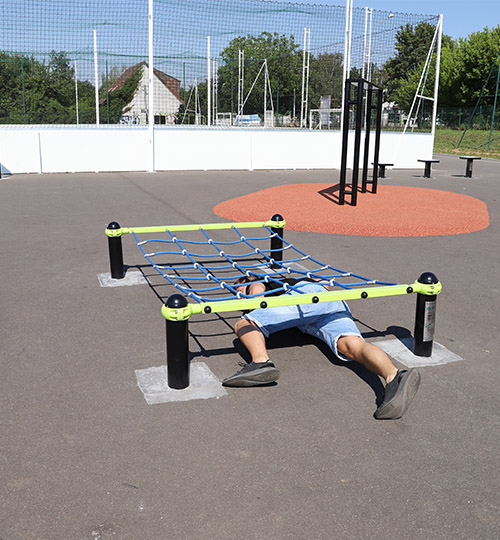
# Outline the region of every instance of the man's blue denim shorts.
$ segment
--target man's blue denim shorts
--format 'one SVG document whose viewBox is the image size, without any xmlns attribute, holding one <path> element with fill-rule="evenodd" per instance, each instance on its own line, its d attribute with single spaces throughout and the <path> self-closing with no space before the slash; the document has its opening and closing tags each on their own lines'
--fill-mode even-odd
<svg viewBox="0 0 500 540">
<path fill-rule="evenodd" d="M 326 343 L 339 358 L 348 361 L 349 359 L 337 352 L 337 342 L 340 337 L 349 336 L 361 336 L 352 316 L 348 306 L 344 301 L 315 303 L 292 306 L 265 308 L 256 309 L 244 316 L 258 327 L 266 337 L 273 333 L 290 328 L 297 327 L 304 333 L 309 334 L 320 339 Z M 318 284 L 305 281 L 299 283 L 295 287 L 306 293 L 318 293 L 325 292 L 325 288 Z M 283 294 L 299 294 L 301 293 L 291 290 Z"/>
</svg>

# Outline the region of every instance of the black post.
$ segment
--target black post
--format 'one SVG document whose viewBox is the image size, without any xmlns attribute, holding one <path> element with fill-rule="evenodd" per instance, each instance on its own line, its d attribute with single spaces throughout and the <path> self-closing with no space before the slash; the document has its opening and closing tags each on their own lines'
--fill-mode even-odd
<svg viewBox="0 0 500 540">
<path fill-rule="evenodd" d="M 110 263 L 110 267 L 111 277 L 114 279 L 124 279 L 124 271 L 123 258 L 122 245 L 121 234 L 120 236 L 112 237 L 108 236 L 108 243 Z M 107 228 L 110 230 L 117 230 L 121 228 L 117 222 L 110 222 Z"/>
<path fill-rule="evenodd" d="M 368 180 L 367 181 L 368 169 L 369 154 L 370 140 L 371 122 L 372 110 L 372 99 L 373 89 L 369 84 L 367 92 L 366 107 L 365 115 L 366 114 L 365 142 L 364 147 L 364 155 L 362 175 L 362 193 L 366 193 Z"/>
<path fill-rule="evenodd" d="M 342 141 L 341 162 L 339 188 L 339 205 L 344 205 L 345 200 L 346 186 L 347 159 L 348 143 L 349 121 L 349 116 L 351 93 L 351 82 L 348 78 L 345 83 L 345 97 L 343 113 Z"/>
<path fill-rule="evenodd" d="M 188 319 L 178 321 L 174 321 L 166 319 L 166 343 L 167 365 L 167 377 L 168 387 L 174 389 L 183 389 L 189 387 L 189 355 L 188 332 Z M 167 299 L 166 307 L 173 309 L 179 309 L 187 306 L 187 301 L 182 295 L 174 294 Z"/>
<path fill-rule="evenodd" d="M 271 229 L 274 234 L 271 238 L 270 243 L 270 251 L 271 249 L 270 257 L 277 261 L 282 262 L 283 258 L 283 227 L 271 227 Z M 275 222 L 283 221 L 283 217 L 279 214 L 272 215 L 271 221 L 277 221 Z M 279 266 L 278 264 L 272 266 L 275 268 Z"/>
<path fill-rule="evenodd" d="M 436 310 L 436 303 L 437 295 L 426 295 L 418 293 L 417 298 L 414 335 L 414 342 L 413 353 L 418 356 L 429 357 L 432 355 L 432 351 L 435 328 Z M 438 279 L 432 272 L 424 272 L 418 279 L 418 283 L 429 284 L 438 284 Z"/>
<path fill-rule="evenodd" d="M 357 195 L 359 171 L 360 147 L 361 138 L 363 105 L 364 83 L 364 79 L 357 79 L 357 98 L 356 103 L 355 126 L 354 152 L 352 174 L 352 179 L 351 206 L 357 206 Z"/>
<path fill-rule="evenodd" d="M 472 159 L 467 159 L 466 166 L 466 172 L 465 177 L 470 178 L 472 177 L 473 161 Z"/>
<path fill-rule="evenodd" d="M 375 134 L 374 157 L 374 164 L 372 180 L 372 193 L 375 194 L 377 193 L 378 178 L 378 169 L 380 148 L 381 126 L 382 109 L 383 101 L 383 92 L 381 88 L 377 88 L 377 103 L 375 109 L 376 113 L 375 128 Z"/>
</svg>

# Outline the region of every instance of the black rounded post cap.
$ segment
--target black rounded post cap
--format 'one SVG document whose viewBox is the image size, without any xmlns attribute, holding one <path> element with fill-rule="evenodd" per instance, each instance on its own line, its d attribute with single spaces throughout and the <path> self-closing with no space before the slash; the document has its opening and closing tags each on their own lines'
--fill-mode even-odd
<svg viewBox="0 0 500 540">
<path fill-rule="evenodd" d="M 274 221 L 283 221 L 284 218 L 279 214 L 276 214 L 272 216 L 271 220 Z"/>
<path fill-rule="evenodd" d="M 417 281 L 420 283 L 425 284 L 437 284 L 439 281 L 435 275 L 431 272 L 423 272 Z"/>
<path fill-rule="evenodd" d="M 187 307 L 188 303 L 185 297 L 179 294 L 172 294 L 167 300 L 166 305 L 168 308 L 175 309 Z"/>
<path fill-rule="evenodd" d="M 108 224 L 107 228 L 111 230 L 116 230 L 121 228 L 121 226 L 115 221 L 113 221 Z"/>
</svg>

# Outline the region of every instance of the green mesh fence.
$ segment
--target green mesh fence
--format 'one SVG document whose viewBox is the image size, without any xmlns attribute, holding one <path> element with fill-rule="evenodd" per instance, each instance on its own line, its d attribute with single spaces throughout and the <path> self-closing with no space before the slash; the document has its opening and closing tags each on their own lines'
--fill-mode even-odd
<svg viewBox="0 0 500 540">
<path fill-rule="evenodd" d="M 349 76 L 366 78 L 396 91 L 425 58 L 438 17 L 355 8 L 347 40 L 349 53 L 344 62 L 346 6 L 317 5 L 259 0 L 153 0 L 153 32 L 155 80 L 154 117 L 157 125 L 198 124 L 280 127 L 305 127 L 313 129 L 339 129 L 344 63 L 350 68 Z M 148 122 L 148 0 L 0 0 L 1 33 L 0 40 L 0 124 L 95 124 L 98 116 L 101 124 L 143 125 Z M 412 70 L 400 73 L 388 64 L 398 56 L 398 34 L 403 29 L 415 29 L 426 25 L 432 30 L 414 43 Z M 96 111 L 96 83 L 98 88 L 98 115 Z"/>
</svg>

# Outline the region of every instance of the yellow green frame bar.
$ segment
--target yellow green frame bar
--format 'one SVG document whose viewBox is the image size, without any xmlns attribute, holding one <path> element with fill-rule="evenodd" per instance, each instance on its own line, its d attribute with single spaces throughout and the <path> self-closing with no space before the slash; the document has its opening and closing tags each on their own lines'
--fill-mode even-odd
<svg viewBox="0 0 500 540">
<path fill-rule="evenodd" d="M 105 234 L 109 237 L 119 237 L 126 234 L 137 233 L 135 234 L 150 233 L 164 233 L 168 231 L 172 232 L 195 231 L 203 229 L 206 230 L 220 230 L 236 228 L 257 228 L 261 227 L 278 228 L 284 228 L 286 224 L 285 220 L 278 221 L 268 220 L 269 221 L 254 222 L 222 223 L 197 224 L 185 225 L 161 226 L 139 227 L 122 227 L 118 229 L 106 229 Z"/>
<path fill-rule="evenodd" d="M 185 308 L 169 308 L 163 304 L 161 311 L 164 318 L 171 321 L 181 321 L 189 319 L 193 315 L 203 313 L 219 313 L 237 311 L 251 310 L 263 307 L 267 308 L 334 301 L 384 297 L 417 293 L 430 296 L 440 294 L 443 285 L 439 282 L 435 284 L 425 284 L 415 281 L 412 285 L 405 284 L 335 291 L 331 291 L 317 294 L 283 295 L 275 297 L 262 297 L 198 303 L 189 303 Z"/>
</svg>

